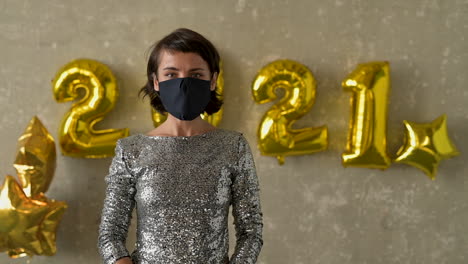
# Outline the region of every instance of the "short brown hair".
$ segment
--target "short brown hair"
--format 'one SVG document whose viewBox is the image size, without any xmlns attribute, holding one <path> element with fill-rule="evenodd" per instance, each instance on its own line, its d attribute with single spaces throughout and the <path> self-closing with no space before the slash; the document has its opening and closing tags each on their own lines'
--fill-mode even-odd
<svg viewBox="0 0 468 264">
<path fill-rule="evenodd" d="M 198 54 L 207 62 L 212 76 L 216 71 L 219 75 L 220 69 L 219 65 L 220 61 L 220 57 L 218 52 L 212 43 L 200 34 L 187 28 L 179 28 L 174 31 L 157 42 L 150 47 L 151 51 L 147 66 L 147 83 L 139 90 L 139 97 L 143 94 L 143 98 L 149 96 L 151 106 L 160 113 L 164 113 L 167 112 L 162 103 L 160 97 L 159 92 L 154 89 L 153 74 L 157 75 L 158 68 L 160 61 L 160 55 L 164 50 L 173 51 L 178 51 L 186 53 L 191 52 Z M 216 91 L 217 91 L 217 86 L 214 91 L 211 91 L 211 99 L 204 111 L 208 114 L 212 114 L 219 111 L 223 103 Z"/>
</svg>

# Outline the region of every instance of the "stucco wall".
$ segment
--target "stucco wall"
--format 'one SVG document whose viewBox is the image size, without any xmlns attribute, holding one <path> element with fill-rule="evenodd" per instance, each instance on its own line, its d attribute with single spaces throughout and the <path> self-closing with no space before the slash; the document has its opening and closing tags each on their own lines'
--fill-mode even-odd
<svg viewBox="0 0 468 264">
<path fill-rule="evenodd" d="M 12 165 L 16 151 L 16 141 L 32 117 L 37 114 L 56 140 L 61 119 L 71 105 L 55 103 L 50 81 L 61 66 L 76 58 L 90 58 L 103 62 L 111 68 L 118 80 L 120 97 L 114 109 L 97 128 L 130 128 L 131 134 L 149 131 L 152 127 L 149 104 L 137 98 L 137 90 L 144 84 L 146 65 L 145 52 L 153 42 L 179 27 L 187 27 L 202 33 L 218 47 L 224 63 L 225 79 L 225 114 L 220 127 L 244 132 L 254 151 L 259 176 L 264 217 L 264 245 L 258 263 L 278 264 L 321 263 L 331 264 L 446 263 L 468 263 L 468 166 L 465 158 L 468 147 L 468 44 L 468 1 L 405 0 L 383 1 L 358 0 L 346 1 L 283 1 L 279 0 L 257 1 L 38 1 L 0 0 L 0 146 L 0 176 L 15 173 Z M 462 155 L 441 162 L 436 180 L 432 181 L 416 168 L 403 165 L 393 165 L 386 171 L 342 167 L 340 157 L 345 147 L 349 116 L 349 93 L 343 91 L 340 83 L 357 64 L 376 60 L 390 61 L 392 86 L 388 111 L 388 152 L 394 154 L 403 141 L 403 120 L 427 123 L 445 112 L 448 116 L 449 134 Z M 257 71 L 267 63 L 280 58 L 295 60 L 309 66 L 317 80 L 316 102 L 312 110 L 296 123 L 295 128 L 325 125 L 329 128 L 329 150 L 317 154 L 286 158 L 286 163 L 280 167 L 274 158 L 262 156 L 257 148 L 256 129 L 263 114 L 272 104 L 258 105 L 251 98 L 251 83 Z M 0 263 L 99 263 L 96 240 L 105 187 L 104 181 L 111 159 L 79 159 L 58 155 L 56 176 L 46 196 L 54 199 L 66 201 L 69 206 L 57 232 L 57 255 L 53 257 L 35 257 L 28 262 L 25 258 L 14 260 L 1 253 Z M 129 234 L 128 247 L 132 250 L 135 239 L 135 220 Z M 234 246 L 234 229 L 230 225 L 231 253 Z"/>
</svg>

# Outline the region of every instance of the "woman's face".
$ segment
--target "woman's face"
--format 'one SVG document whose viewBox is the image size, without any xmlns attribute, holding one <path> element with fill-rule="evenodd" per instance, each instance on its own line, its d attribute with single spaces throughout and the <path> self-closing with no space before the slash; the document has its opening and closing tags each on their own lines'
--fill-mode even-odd
<svg viewBox="0 0 468 264">
<path fill-rule="evenodd" d="M 159 83 L 164 81 L 176 78 L 182 78 L 189 77 L 196 78 L 204 80 L 211 80 L 211 91 L 214 91 L 216 87 L 217 73 L 214 73 L 213 78 L 211 78 L 211 74 L 209 67 L 207 63 L 201 56 L 196 53 L 191 52 L 187 53 L 177 51 L 173 51 L 169 52 L 167 50 L 163 50 L 160 56 L 160 62 L 158 68 L 158 74 L 157 78 L 153 78 L 154 85 L 154 89 L 159 92 Z"/>
</svg>

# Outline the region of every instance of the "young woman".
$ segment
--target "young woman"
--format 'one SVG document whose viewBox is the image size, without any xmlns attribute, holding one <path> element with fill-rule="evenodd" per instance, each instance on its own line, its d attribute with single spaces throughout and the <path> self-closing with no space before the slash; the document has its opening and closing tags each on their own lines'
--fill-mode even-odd
<svg viewBox="0 0 468 264">
<path fill-rule="evenodd" d="M 139 91 L 150 97 L 152 106 L 161 113 L 169 112 L 167 120 L 155 129 L 145 134 L 137 134 L 118 140 L 114 157 L 105 180 L 107 184 L 106 195 L 99 228 L 98 248 L 104 264 L 144 263 L 195 263 L 200 264 L 255 263 L 262 247 L 263 216 L 260 202 L 258 178 L 250 146 L 241 132 L 214 127 L 200 117 L 201 113 L 213 114 L 223 105 L 216 95 L 216 82 L 219 71 L 219 55 L 214 46 L 200 34 L 188 29 L 180 28 L 162 39 L 153 47 L 148 63 L 147 71 L 148 83 Z M 133 208 L 137 207 L 137 241 L 135 249 L 130 255 L 125 245 Z M 233 255 L 229 259 L 228 216 L 231 204 L 236 234 L 236 244 Z"/>
</svg>

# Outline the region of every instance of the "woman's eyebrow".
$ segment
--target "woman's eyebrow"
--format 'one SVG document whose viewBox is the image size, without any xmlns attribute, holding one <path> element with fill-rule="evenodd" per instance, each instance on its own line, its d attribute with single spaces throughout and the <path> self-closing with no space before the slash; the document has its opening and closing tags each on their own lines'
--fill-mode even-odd
<svg viewBox="0 0 468 264">
<path fill-rule="evenodd" d="M 179 71 L 179 69 L 175 67 L 166 67 L 162 69 L 165 70 L 172 70 Z"/>
<path fill-rule="evenodd" d="M 189 70 L 190 72 L 195 71 L 200 71 L 198 70 L 203 71 L 205 70 L 202 68 L 193 68 Z"/>
<path fill-rule="evenodd" d="M 166 67 L 162 69 L 165 70 L 170 70 L 179 71 L 179 69 L 175 67 Z M 206 69 L 200 68 L 193 68 L 189 70 L 190 72 L 197 71 L 203 71 Z"/>
</svg>

